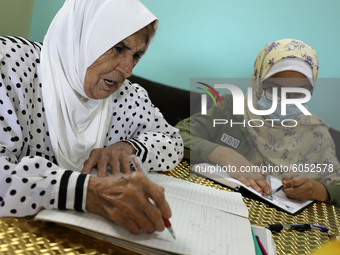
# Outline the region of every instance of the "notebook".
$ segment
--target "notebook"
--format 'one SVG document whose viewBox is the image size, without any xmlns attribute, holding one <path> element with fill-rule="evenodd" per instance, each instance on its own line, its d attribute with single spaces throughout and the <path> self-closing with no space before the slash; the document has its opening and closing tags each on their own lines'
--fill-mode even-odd
<svg viewBox="0 0 340 255">
<path fill-rule="evenodd" d="M 231 188 L 237 191 L 242 191 L 240 190 L 245 189 L 271 204 L 283 210 L 288 213 L 293 215 L 298 213 L 309 205 L 313 203 L 312 199 L 303 202 L 296 200 L 288 198 L 282 190 L 277 192 L 273 193 L 271 197 L 264 193 L 260 193 L 250 187 L 248 187 L 236 179 L 232 177 L 226 172 L 216 170 L 216 165 L 204 163 L 195 165 L 191 168 L 191 172 L 192 172 L 212 180 L 216 181 L 216 182 Z M 282 184 L 281 180 L 271 175 L 270 180 L 272 190 L 276 190 Z"/>
<path fill-rule="evenodd" d="M 254 233 L 255 236 L 259 237 L 260 241 L 268 255 L 276 255 L 276 245 L 272 237 L 271 231 L 261 226 L 252 225 L 252 229 Z"/>
<path fill-rule="evenodd" d="M 142 232 L 138 235 L 132 235 L 124 228 L 97 215 L 89 213 L 83 213 L 72 211 L 50 210 L 43 210 L 38 213 L 35 218 L 37 220 L 55 222 L 78 230 L 84 233 L 139 253 L 144 254 L 167 254 L 171 253 L 180 254 L 251 254 L 255 254 L 254 244 L 251 231 L 251 227 L 248 217 L 248 211 L 239 193 L 219 190 L 160 174 L 149 174 L 149 179 L 165 188 L 165 195 L 167 200 L 171 207 L 173 216 L 170 220 L 176 235 L 175 241 L 167 230 L 150 234 Z"/>
</svg>

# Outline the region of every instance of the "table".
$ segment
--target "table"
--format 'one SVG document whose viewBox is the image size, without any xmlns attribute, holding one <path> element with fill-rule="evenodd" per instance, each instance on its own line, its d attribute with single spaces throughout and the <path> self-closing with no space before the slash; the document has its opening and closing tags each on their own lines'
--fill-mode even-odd
<svg viewBox="0 0 340 255">
<path fill-rule="evenodd" d="M 4 218 L 0 219 L 0 254 L 130 254 L 136 254 L 127 250 L 93 238 L 53 223 L 39 222 L 33 220 L 33 217 L 26 217 L 22 218 Z M 249 211 L 249 219 L 252 225 L 264 225 L 276 223 L 288 224 L 295 223 L 314 223 L 330 227 L 330 234 L 335 235 L 340 235 L 340 207 L 318 202 L 309 207 L 299 214 L 294 216 L 278 210 L 262 202 L 245 197 L 242 197 Z M 281 255 L 292 254 L 309 254 L 315 249 L 319 248 L 324 243 L 329 241 L 328 234 L 315 230 L 304 232 L 300 232 L 289 230 L 284 230 L 279 233 L 273 235 L 277 248 L 277 254 Z M 221 186 L 207 179 L 190 174 L 188 162 L 183 161 L 173 170 L 164 174 L 215 188 L 231 191 L 230 189 Z"/>
</svg>

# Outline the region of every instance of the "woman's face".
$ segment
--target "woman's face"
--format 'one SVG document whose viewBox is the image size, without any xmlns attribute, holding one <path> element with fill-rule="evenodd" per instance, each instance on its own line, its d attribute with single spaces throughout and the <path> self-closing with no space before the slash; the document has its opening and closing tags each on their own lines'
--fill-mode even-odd
<svg viewBox="0 0 340 255">
<path fill-rule="evenodd" d="M 102 99 L 106 98 L 119 89 L 127 77 L 131 76 L 132 70 L 146 50 L 148 37 L 145 31 L 141 30 L 126 38 L 107 51 L 102 55 L 89 67 L 87 69 L 85 77 L 84 88 L 86 94 L 89 98 L 96 99 Z"/>
<path fill-rule="evenodd" d="M 271 94 L 271 91 L 273 87 L 274 87 L 278 88 L 278 96 L 281 97 L 281 88 L 284 87 L 290 87 L 303 88 L 309 90 L 312 94 L 313 88 L 306 76 L 298 72 L 294 71 L 283 71 L 273 75 L 264 81 L 263 82 L 263 90 Z M 298 93 L 288 93 L 286 98 L 297 98 L 303 96 L 304 96 L 304 94 Z"/>
</svg>

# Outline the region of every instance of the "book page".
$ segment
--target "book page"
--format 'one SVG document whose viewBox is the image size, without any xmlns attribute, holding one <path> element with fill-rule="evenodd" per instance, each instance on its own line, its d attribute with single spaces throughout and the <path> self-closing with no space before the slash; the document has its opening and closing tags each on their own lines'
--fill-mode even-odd
<svg viewBox="0 0 340 255">
<path fill-rule="evenodd" d="M 152 181 L 165 188 L 165 194 L 173 196 L 186 200 L 190 200 L 197 203 L 206 205 L 237 215 L 248 218 L 248 210 L 242 199 L 241 194 L 237 193 L 220 190 L 180 179 L 155 172 L 147 173 L 147 178 Z M 93 168 L 90 175 L 97 176 L 97 169 Z M 225 203 L 226 200 L 229 203 Z"/>
<path fill-rule="evenodd" d="M 111 222 L 100 216 L 89 213 L 83 213 L 72 211 L 48 210 L 43 210 L 36 216 L 36 220 L 52 221 L 63 224 L 70 224 L 79 228 L 100 232 L 102 237 L 95 235 L 100 238 L 129 249 L 145 254 L 153 254 L 151 249 L 159 249 L 166 252 L 184 254 L 232 254 L 234 255 L 255 254 L 254 246 L 250 228 L 250 223 L 248 219 L 234 215 L 218 209 L 201 204 L 193 203 L 171 196 L 166 196 L 172 210 L 173 215 L 170 220 L 176 236 L 175 241 L 167 230 L 150 234 L 142 232 L 138 235 L 132 235 L 125 229 L 112 222 Z M 228 201 L 223 202 L 228 204 Z"/>
<path fill-rule="evenodd" d="M 288 198 L 282 190 L 272 194 L 273 201 L 266 194 L 262 194 L 258 192 L 251 187 L 248 187 L 236 179 L 230 176 L 227 172 L 215 171 L 214 169 L 215 165 L 203 163 L 204 164 L 198 164 L 194 166 L 192 170 L 197 174 L 204 173 L 205 177 L 209 178 L 209 174 L 208 170 L 214 174 L 213 181 L 219 182 L 219 178 L 226 179 L 235 183 L 239 185 L 272 204 L 292 214 L 293 214 L 305 207 L 313 202 L 312 200 L 308 200 L 303 202 L 296 200 Z M 281 180 L 273 176 L 270 176 L 272 190 L 276 190 L 282 184 Z M 201 171 L 204 169 L 204 172 Z"/>
<path fill-rule="evenodd" d="M 242 199 L 241 194 L 237 193 L 220 190 L 205 186 L 180 179 L 155 172 L 150 172 L 147 174 L 147 178 L 152 181 L 165 188 L 165 192 L 169 197 L 169 195 L 186 200 L 190 200 L 197 203 L 206 205 L 237 215 L 248 218 L 248 210 Z M 97 176 L 97 169 L 93 168 L 90 175 Z M 229 203 L 225 203 L 226 200 Z"/>
<path fill-rule="evenodd" d="M 223 211 L 244 217 L 248 219 L 248 210 L 244 202 L 243 202 L 241 194 L 234 192 L 229 192 L 224 190 L 220 190 L 183 180 L 177 178 L 156 173 L 151 173 L 147 176 L 150 180 L 165 188 L 165 193 L 169 196 L 175 197 L 179 199 L 189 200 L 198 204 L 206 205 Z"/>
</svg>

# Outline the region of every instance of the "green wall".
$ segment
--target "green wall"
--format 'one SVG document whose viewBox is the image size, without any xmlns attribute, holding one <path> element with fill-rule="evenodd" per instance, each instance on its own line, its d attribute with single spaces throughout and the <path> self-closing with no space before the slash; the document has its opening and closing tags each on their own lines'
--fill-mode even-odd
<svg viewBox="0 0 340 255">
<path fill-rule="evenodd" d="M 157 36 L 153 45 L 143 61 L 145 65 L 137 67 L 136 71 L 149 77 L 181 87 L 188 87 L 190 77 L 248 77 L 252 74 L 253 62 L 260 48 L 271 41 L 283 38 L 296 38 L 307 42 L 317 50 L 320 60 L 320 77 L 340 77 L 339 69 L 340 65 L 340 14 L 340 0 L 208 0 L 189 0 L 183 1 L 175 0 L 144 0 L 145 5 L 149 7 L 160 19 L 160 26 Z"/>
<path fill-rule="evenodd" d="M 274 40 L 287 37 L 300 39 L 310 44 L 317 50 L 320 60 L 320 77 L 340 77 L 339 69 L 340 65 L 340 50 L 338 45 L 340 41 L 340 0 L 334 0 L 235 0 L 141 0 L 160 20 L 159 30 L 152 46 L 140 65 L 136 66 L 135 73 L 162 82 L 188 89 L 190 77 L 249 77 L 252 71 L 253 63 L 257 53 L 263 45 Z M 35 0 L 31 26 L 30 39 L 41 41 L 54 15 L 62 5 L 65 0 Z"/>
<path fill-rule="evenodd" d="M 340 77 L 340 14 L 340 0 L 192 0 L 141 0 L 160 20 L 160 25 L 155 39 L 149 51 L 134 70 L 134 74 L 173 86 L 185 89 L 190 89 L 190 78 L 242 77 L 246 78 L 251 76 L 255 57 L 262 46 L 274 40 L 285 38 L 295 38 L 305 41 L 315 48 L 320 58 L 320 78 L 331 78 Z M 334 127 L 340 128 L 340 121 L 339 114 L 330 110 L 339 106 L 336 96 L 340 94 L 340 83 L 339 86 L 317 87 L 313 95 L 310 109 L 318 114 Z M 63 4 L 64 0 L 35 0 L 31 25 L 30 39 L 41 41 L 53 16 Z"/>
<path fill-rule="evenodd" d="M 10 35 L 21 36 L 27 38 L 29 37 L 31 19 L 33 4 L 34 0 L 0 0 L 0 35 Z"/>
<path fill-rule="evenodd" d="M 62 6 L 65 1 L 66 0 L 34 0 L 33 15 L 32 14 L 31 27 L 29 39 L 33 41 L 37 41 L 42 42 L 45 34 L 47 31 L 49 25 L 53 18 L 57 12 Z"/>
</svg>

